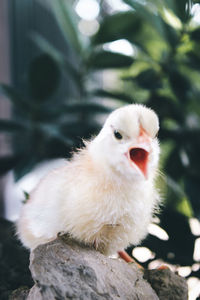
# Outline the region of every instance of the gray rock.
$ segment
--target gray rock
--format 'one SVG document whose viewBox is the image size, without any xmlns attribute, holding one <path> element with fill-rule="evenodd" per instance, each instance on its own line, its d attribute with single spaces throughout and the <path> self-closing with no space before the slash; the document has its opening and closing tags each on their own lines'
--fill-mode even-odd
<svg viewBox="0 0 200 300">
<path fill-rule="evenodd" d="M 186 281 L 184 278 L 179 276 L 167 269 L 160 270 L 156 269 L 154 270 L 146 270 L 144 274 L 144 278 L 146 278 L 156 292 L 160 300 L 187 300 L 188 298 L 188 289 Z"/>
<path fill-rule="evenodd" d="M 126 300 L 173 300 L 183 300 L 187 299 L 187 286 L 185 280 L 174 274 L 168 270 L 161 270 L 145 271 L 145 275 L 134 263 L 129 264 L 119 259 L 111 259 L 94 250 L 75 241 L 66 236 L 60 237 L 49 243 L 38 247 L 31 253 L 30 262 L 30 268 L 35 284 L 31 289 L 28 295 L 24 300 L 61 300 L 65 299 L 84 300 L 96 300 L 100 299 L 111 300 L 119 299 Z M 17 300 L 21 298 L 12 298 L 12 300 Z"/>
<path fill-rule="evenodd" d="M 31 255 L 31 260 L 30 267 L 33 278 L 36 283 L 29 293 L 28 300 L 41 300 L 65 299 L 96 300 L 101 299 L 110 300 L 114 299 L 141 300 L 158 300 L 158 297 L 147 281 L 144 280 L 142 271 L 134 264 L 128 264 L 122 260 L 108 258 L 96 251 L 67 238 L 67 239 L 60 238 L 54 241 L 36 248 Z"/>
<path fill-rule="evenodd" d="M 9 296 L 9 300 L 26 300 L 29 293 L 29 288 L 27 287 L 23 287 L 23 286 L 13 291 L 11 295 Z"/>
</svg>

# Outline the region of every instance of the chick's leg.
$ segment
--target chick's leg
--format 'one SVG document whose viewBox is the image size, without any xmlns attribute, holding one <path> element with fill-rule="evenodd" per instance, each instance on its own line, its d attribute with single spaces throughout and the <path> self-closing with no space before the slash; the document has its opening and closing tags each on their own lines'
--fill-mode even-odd
<svg viewBox="0 0 200 300">
<path fill-rule="evenodd" d="M 125 250 L 121 251 L 118 251 L 118 253 L 119 257 L 126 261 L 128 263 L 134 263 L 139 267 L 137 268 L 143 269 L 143 267 L 134 260 Z"/>
</svg>

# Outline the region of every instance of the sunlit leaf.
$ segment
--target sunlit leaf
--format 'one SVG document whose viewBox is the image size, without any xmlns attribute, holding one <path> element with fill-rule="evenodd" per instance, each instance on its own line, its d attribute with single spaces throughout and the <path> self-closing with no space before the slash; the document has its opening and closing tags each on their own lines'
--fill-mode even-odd
<svg viewBox="0 0 200 300">
<path fill-rule="evenodd" d="M 153 12 L 148 9 L 148 5 L 145 5 L 136 0 L 124 0 L 124 2 L 134 9 L 137 13 L 139 15 L 148 23 L 152 26 L 153 26 L 155 30 L 159 33 L 162 38 L 164 34 L 162 20 L 158 13 L 156 13 L 156 11 Z"/>
<path fill-rule="evenodd" d="M 188 22 L 191 17 L 191 13 L 192 1 L 190 0 L 183 0 L 179 1 L 175 1 L 176 9 L 176 13 L 178 17 L 179 17 L 182 22 Z"/>
<path fill-rule="evenodd" d="M 177 1 L 173 0 L 166 0 L 164 1 L 168 9 L 169 9 L 184 23 L 186 23 L 190 20 L 191 16 L 191 12 L 192 4 L 193 3 L 196 1 L 186 0 Z"/>
</svg>

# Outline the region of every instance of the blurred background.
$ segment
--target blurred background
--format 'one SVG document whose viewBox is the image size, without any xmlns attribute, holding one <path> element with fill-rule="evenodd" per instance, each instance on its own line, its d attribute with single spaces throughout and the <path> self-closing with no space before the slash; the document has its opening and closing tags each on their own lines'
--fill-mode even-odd
<svg viewBox="0 0 200 300">
<path fill-rule="evenodd" d="M 164 262 L 168 264 L 172 270 L 187 278 L 190 291 L 189 299 L 200 299 L 200 135 L 200 1 L 183 0 L 39 0 L 0 0 L 0 7 L 0 196 L 0 293 L 5 300 L 11 291 L 22 285 L 32 286 L 28 267 L 28 254 L 14 238 L 13 225 L 19 215 L 20 208 L 28 194 L 42 176 L 51 169 L 64 163 L 64 159 L 69 158 L 73 149 L 82 146 L 82 138 L 87 139 L 98 132 L 107 116 L 113 109 L 129 103 L 142 103 L 154 109 L 160 117 L 160 128 L 159 137 L 161 144 L 160 176 L 157 183 L 163 202 L 160 215 L 154 217 L 154 223 L 149 226 L 149 235 L 139 248 L 130 247 L 127 251 L 145 267 L 155 268 Z M 17 254 L 13 258 L 13 250 Z"/>
</svg>

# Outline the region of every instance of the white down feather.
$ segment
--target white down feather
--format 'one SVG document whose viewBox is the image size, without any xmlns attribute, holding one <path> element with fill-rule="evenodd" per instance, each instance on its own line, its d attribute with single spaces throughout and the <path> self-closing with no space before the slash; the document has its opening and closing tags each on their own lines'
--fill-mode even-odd
<svg viewBox="0 0 200 300">
<path fill-rule="evenodd" d="M 64 166 L 49 173 L 32 192 L 28 201 L 23 207 L 17 226 L 18 235 L 25 247 L 33 249 L 39 244 L 48 242 L 56 237 L 58 233 L 68 233 L 74 238 L 84 243 L 94 245 L 100 251 L 106 254 L 111 254 L 123 249 L 130 244 L 138 244 L 147 235 L 147 228 L 151 220 L 153 213 L 159 202 L 159 197 L 154 185 L 159 157 L 159 145 L 155 136 L 159 128 L 157 116 L 153 111 L 141 105 L 132 104 L 115 110 L 108 118 L 98 136 L 87 144 L 85 148 L 74 154 L 73 159 Z M 131 166 L 125 154 L 132 145 L 137 144 L 140 125 L 150 137 L 149 149 L 148 175 L 147 179 L 136 169 Z M 113 133 L 117 129 L 123 136 L 122 140 L 117 140 Z"/>
</svg>

